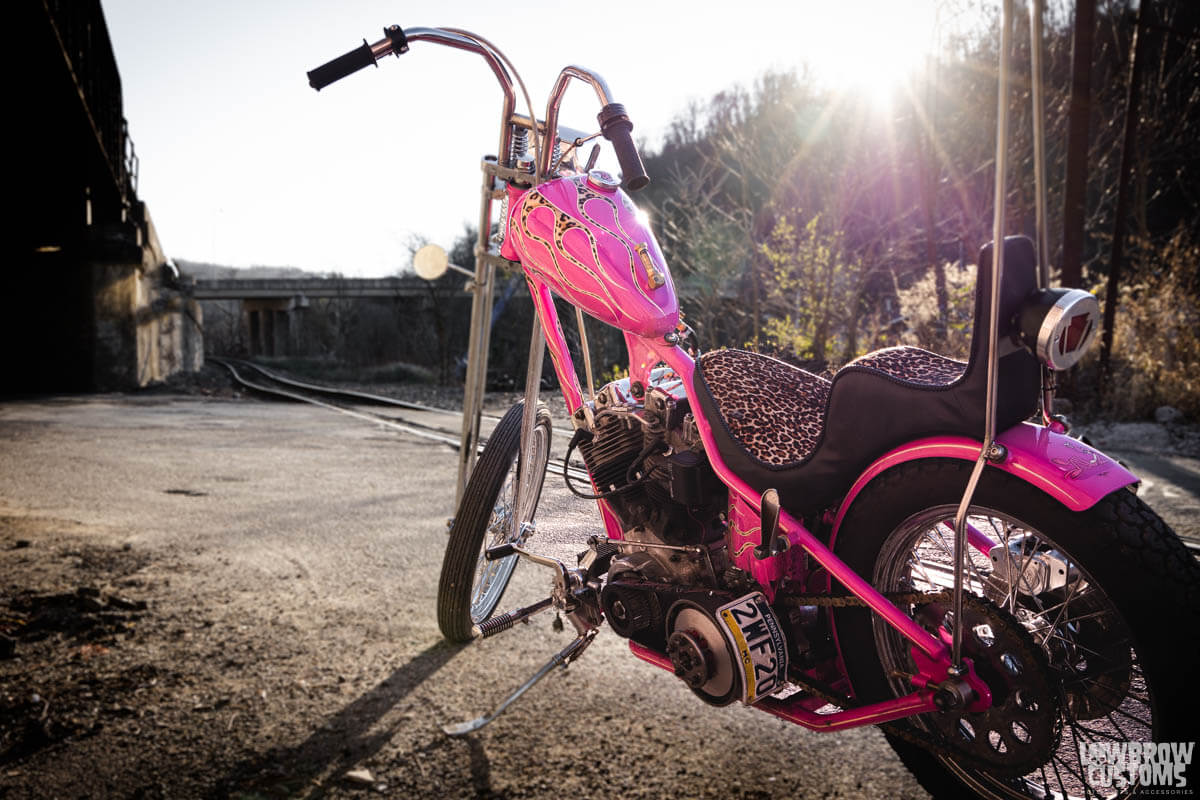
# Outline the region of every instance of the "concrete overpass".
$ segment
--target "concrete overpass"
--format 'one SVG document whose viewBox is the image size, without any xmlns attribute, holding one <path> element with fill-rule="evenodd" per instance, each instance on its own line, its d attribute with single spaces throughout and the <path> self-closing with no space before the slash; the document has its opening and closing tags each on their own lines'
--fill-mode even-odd
<svg viewBox="0 0 1200 800">
<path fill-rule="evenodd" d="M 237 337 L 252 355 L 280 356 L 296 354 L 299 349 L 301 320 L 312 299 L 339 300 L 421 298 L 429 296 L 430 284 L 419 277 L 413 276 L 371 279 L 339 278 L 201 279 L 194 281 L 194 296 L 198 301 L 224 304 L 223 317 L 235 316 L 242 333 Z"/>
<path fill-rule="evenodd" d="M 423 296 L 428 293 L 427 282 L 416 276 L 397 278 L 366 279 L 344 278 L 260 279 L 207 279 L 195 281 L 195 297 L 199 300 L 233 300 L 284 299 L 300 297 L 341 298 L 388 298 L 412 296 Z"/>
</svg>

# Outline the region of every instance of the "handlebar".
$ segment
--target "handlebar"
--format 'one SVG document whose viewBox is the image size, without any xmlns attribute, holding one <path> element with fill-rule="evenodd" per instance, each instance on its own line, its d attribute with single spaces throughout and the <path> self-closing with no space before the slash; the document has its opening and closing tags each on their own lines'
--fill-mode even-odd
<svg viewBox="0 0 1200 800">
<path fill-rule="evenodd" d="M 598 117 L 604 137 L 610 141 L 622 170 L 623 181 L 628 191 L 637 191 L 647 186 L 650 180 L 645 170 L 642 160 L 630 134 L 633 126 L 626 113 L 624 106 L 618 103 L 610 103 L 601 110 Z"/>
<path fill-rule="evenodd" d="M 538 176 L 550 174 L 554 137 L 559 135 L 557 120 L 561 100 L 570 79 L 579 79 L 592 85 L 603 107 L 598 117 L 604 137 L 610 141 L 620 164 L 626 189 L 636 191 L 650 183 L 641 159 L 631 136 L 632 124 L 624 107 L 612 101 L 607 85 L 598 74 L 578 66 L 569 66 L 562 71 L 551 94 L 544 125 L 515 116 L 515 96 L 513 81 L 504 65 L 511 64 L 485 40 L 465 31 L 435 28 L 411 28 L 404 32 L 398 25 L 384 27 L 384 38 L 371 45 L 364 40 L 361 46 L 308 72 L 309 83 L 316 91 L 368 66 L 376 66 L 379 59 L 389 54 L 400 55 L 408 51 L 410 42 L 427 41 L 474 52 L 484 57 L 505 93 L 499 155 L 502 164 L 508 159 L 513 127 L 530 127 L 536 137 L 540 129 L 546 132 L 547 146 L 541 148 L 541 160 L 536 171 Z"/>
<path fill-rule="evenodd" d="M 397 25 L 384 28 L 385 38 L 374 45 L 369 45 L 364 38 L 362 45 L 308 72 L 309 84 L 314 90 L 319 90 L 367 66 L 377 66 L 378 59 L 393 52 L 397 57 L 408 50 L 408 41 L 402 29 Z"/>
</svg>

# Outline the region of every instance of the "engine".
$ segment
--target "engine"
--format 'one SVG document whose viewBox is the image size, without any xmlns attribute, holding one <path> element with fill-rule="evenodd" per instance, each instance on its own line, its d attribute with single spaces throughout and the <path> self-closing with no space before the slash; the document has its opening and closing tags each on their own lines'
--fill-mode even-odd
<svg viewBox="0 0 1200 800">
<path fill-rule="evenodd" d="M 646 544 L 635 556 L 621 556 L 609 574 L 633 571 L 639 578 L 685 584 L 701 581 L 706 573 L 711 580 L 724 565 L 715 563 L 713 557 L 723 557 L 724 526 L 721 517 L 727 503 L 726 489 L 715 476 L 707 459 L 688 401 L 656 387 L 647 392 L 639 392 L 637 383 L 627 394 L 620 384 L 610 384 L 597 395 L 591 437 L 580 442 L 579 448 L 595 486 L 621 521 L 625 542 Z"/>
<path fill-rule="evenodd" d="M 659 380 L 648 392 L 639 384 L 624 380 L 610 384 L 597 394 L 590 436 L 584 435 L 578 446 L 596 489 L 622 523 L 623 539 L 607 573 L 610 585 L 618 580 L 714 588 L 719 574 L 726 566 L 723 514 L 727 503 L 727 492 L 710 467 L 688 401 L 665 390 Z M 641 608 L 645 603 L 630 602 L 625 605 Z"/>
<path fill-rule="evenodd" d="M 589 434 L 578 435 L 578 446 L 597 492 L 621 521 L 623 540 L 606 542 L 612 553 L 599 601 L 612 631 L 668 657 L 676 674 L 704 701 L 718 706 L 738 700 L 752 704 L 781 688 L 787 679 L 787 664 L 804 662 L 808 645 L 801 621 L 794 610 L 778 616 L 749 574 L 732 566 L 727 544 L 725 515 L 729 494 L 710 466 L 688 401 L 656 385 L 647 392 L 625 381 L 607 385 L 597 396 Z"/>
</svg>

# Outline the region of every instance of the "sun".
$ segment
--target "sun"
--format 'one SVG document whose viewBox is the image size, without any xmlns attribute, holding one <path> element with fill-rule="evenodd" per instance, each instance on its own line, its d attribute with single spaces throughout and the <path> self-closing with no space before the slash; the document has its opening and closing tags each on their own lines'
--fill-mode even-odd
<svg viewBox="0 0 1200 800">
<path fill-rule="evenodd" d="M 922 69 L 932 52 L 937 23 L 935 0 L 848 0 L 844 2 L 820 4 L 798 3 L 810 32 L 818 34 L 808 36 L 809 45 L 803 57 L 818 79 L 833 90 L 859 96 L 881 109 L 889 107 L 905 84 Z"/>
</svg>

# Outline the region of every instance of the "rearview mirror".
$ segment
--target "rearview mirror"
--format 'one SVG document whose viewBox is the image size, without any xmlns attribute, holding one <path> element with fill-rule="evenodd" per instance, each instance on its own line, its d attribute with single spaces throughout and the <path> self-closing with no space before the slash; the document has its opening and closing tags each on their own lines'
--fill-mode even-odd
<svg viewBox="0 0 1200 800">
<path fill-rule="evenodd" d="M 436 280 L 446 273 L 449 265 L 448 256 L 443 247 L 431 243 L 421 247 L 413 256 L 413 268 L 418 276 L 428 281 Z"/>
</svg>

